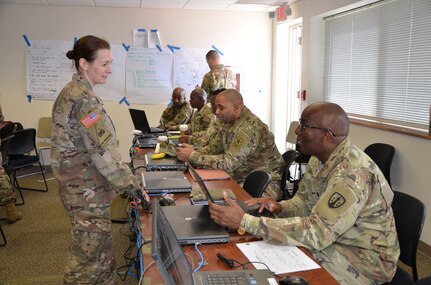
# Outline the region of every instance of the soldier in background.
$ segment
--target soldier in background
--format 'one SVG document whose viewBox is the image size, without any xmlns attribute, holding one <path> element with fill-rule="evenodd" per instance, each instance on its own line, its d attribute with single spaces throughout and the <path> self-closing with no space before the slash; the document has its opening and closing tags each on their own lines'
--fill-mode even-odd
<svg viewBox="0 0 431 285">
<path fill-rule="evenodd" d="M 72 243 L 70 249 L 70 254 L 64 274 L 63 284 L 104 284 L 108 285 L 116 283 L 115 270 L 115 263 L 111 231 L 110 206 L 115 195 L 127 192 L 133 195 L 142 190 L 134 175 L 126 165 L 122 164 L 114 126 L 110 118 L 104 109 L 102 101 L 96 96 L 93 90 L 94 85 L 105 83 L 112 70 L 112 55 L 109 43 L 102 39 L 92 36 L 86 36 L 79 39 L 67 54 L 68 58 L 74 61 L 77 72 L 69 83 L 62 90 L 54 103 L 52 113 L 53 122 L 51 156 L 53 173 L 58 181 L 60 198 L 68 212 L 72 226 Z"/>
<path fill-rule="evenodd" d="M 194 113 L 188 125 L 188 131 L 190 134 L 198 132 L 206 132 L 208 128 L 216 119 L 214 114 L 212 111 L 210 104 L 206 104 L 207 98 L 207 94 L 204 89 L 200 88 L 196 88 L 191 92 L 190 97 L 190 103 L 191 107 L 198 109 Z"/>
<path fill-rule="evenodd" d="M 159 127 L 168 130 L 178 130 L 178 126 L 181 124 L 187 124 L 192 116 L 192 108 L 189 103 L 186 99 L 186 91 L 182 88 L 178 87 L 173 90 L 172 97 L 172 105 L 167 107 L 162 114 L 160 120 Z"/>
<path fill-rule="evenodd" d="M 4 204 L 6 209 L 6 220 L 12 223 L 22 219 L 23 217 L 20 211 L 19 212 L 15 205 L 16 199 L 16 195 L 13 189 L 9 176 L 6 174 L 2 165 L 2 157 L 0 153 L 0 203 Z"/>
<path fill-rule="evenodd" d="M 253 199 L 246 201 L 249 205 L 260 203 L 260 212 L 265 208 L 277 215 L 277 219 L 255 217 L 244 213 L 239 206 L 225 195 L 229 207 L 221 207 L 210 202 L 210 216 L 220 225 L 235 229 L 241 234 L 248 232 L 269 241 L 274 240 L 285 244 L 306 247 L 320 263 L 342 285 L 380 284 L 391 281 L 395 273 L 400 252 L 392 209 L 393 192 L 379 168 L 363 151 L 351 143 L 349 136 L 349 119 L 341 107 L 332 103 L 315 103 L 304 109 L 296 132 L 301 150 L 304 154 L 313 155 L 309 161 L 307 171 L 300 182 L 298 193 L 290 200 L 278 202 L 266 197 Z"/>
<path fill-rule="evenodd" d="M 222 124 L 219 120 L 215 119 L 209 126 L 206 131 L 195 132 L 188 135 L 181 136 L 178 140 L 182 143 L 189 143 L 195 146 L 205 146 L 214 141 L 217 136 L 222 136 L 221 132 L 222 130 Z M 221 88 L 213 92 L 210 97 L 210 104 L 212 113 L 215 115 L 217 108 L 215 102 L 216 96 L 220 93 L 228 89 L 225 88 Z"/>
<path fill-rule="evenodd" d="M 209 72 L 205 74 L 201 85 L 201 88 L 205 90 L 208 95 L 212 94 L 216 90 L 221 88 L 232 89 L 236 89 L 236 77 L 234 73 L 226 67 L 220 62 L 220 56 L 216 50 L 210 50 L 206 55 L 206 60 L 210 70 Z"/>
<path fill-rule="evenodd" d="M 265 124 L 244 105 L 242 95 L 234 89 L 229 89 L 217 95 L 215 101 L 217 108 L 216 113 L 217 119 L 221 121 L 223 125 L 223 129 L 220 136 L 216 136 L 210 144 L 195 151 L 192 146 L 188 144 L 182 144 L 177 150 L 178 158 L 183 161 L 188 161 L 197 167 L 202 168 L 221 169 L 229 173 L 237 183 L 242 184 L 249 173 L 255 170 L 262 170 L 268 172 L 272 175 L 272 181 L 265 191 L 264 195 L 268 195 L 276 199 L 281 199 L 281 193 L 280 188 L 281 170 L 284 162 L 275 144 L 273 135 Z"/>
</svg>

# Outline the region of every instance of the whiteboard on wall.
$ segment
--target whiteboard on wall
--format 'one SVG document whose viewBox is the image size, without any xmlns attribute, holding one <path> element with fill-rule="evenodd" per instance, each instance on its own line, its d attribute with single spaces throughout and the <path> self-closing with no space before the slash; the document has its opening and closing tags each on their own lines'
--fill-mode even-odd
<svg viewBox="0 0 431 285">
<path fill-rule="evenodd" d="M 122 45 L 111 45 L 113 57 L 112 72 L 106 84 L 95 86 L 95 92 L 102 100 L 120 102 L 125 96 L 128 102 L 136 104 L 165 104 L 170 102 L 172 91 L 175 87 L 185 88 L 188 99 L 191 92 L 197 85 L 201 85 L 204 74 L 210 70 L 204 58 L 208 49 L 183 47 L 177 50 L 170 51 L 167 47 L 163 50 L 153 48 L 131 47 L 126 51 Z M 73 61 L 66 57 L 66 53 L 73 48 L 73 41 L 35 40 L 26 49 L 26 95 L 30 95 L 34 100 L 55 100 L 62 89 L 71 79 L 72 75 L 76 72 Z"/>
<path fill-rule="evenodd" d="M 209 49 L 193 48 L 182 48 L 175 51 L 174 54 L 174 83 L 175 87 L 181 87 L 185 89 L 188 99 L 192 90 L 194 90 L 197 85 L 201 85 L 205 73 L 209 71 L 209 68 L 206 62 L 205 57 Z"/>
<path fill-rule="evenodd" d="M 173 56 L 171 52 L 167 51 L 160 51 L 157 49 L 135 47 L 137 48 L 130 48 L 126 56 L 126 82 L 127 98 L 129 102 L 137 104 L 162 104 L 168 102 L 170 99 L 173 88 L 172 84 L 173 84 L 172 76 L 173 72 Z"/>
</svg>

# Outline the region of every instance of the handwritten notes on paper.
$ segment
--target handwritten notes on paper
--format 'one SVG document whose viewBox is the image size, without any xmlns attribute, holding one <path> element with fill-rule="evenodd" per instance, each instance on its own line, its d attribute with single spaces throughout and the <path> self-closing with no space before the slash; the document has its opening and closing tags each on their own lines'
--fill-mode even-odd
<svg viewBox="0 0 431 285">
<path fill-rule="evenodd" d="M 279 274 L 316 269 L 321 267 L 316 263 L 303 252 L 295 246 L 280 245 L 276 244 L 271 244 L 264 241 L 252 242 L 236 244 L 238 247 L 251 262 L 255 261 L 263 263 L 267 265 L 271 271 L 275 272 L 275 274 Z M 252 263 L 258 269 L 267 269 L 265 265 L 258 263 Z"/>
<path fill-rule="evenodd" d="M 188 48 L 183 47 L 173 52 L 168 49 L 135 47 L 129 48 L 127 52 L 121 45 L 110 45 L 113 56 L 112 71 L 105 85 L 95 85 L 95 92 L 102 100 L 119 101 L 126 96 L 129 102 L 139 104 L 165 104 L 170 101 L 172 90 L 176 87 L 183 87 L 186 91 L 187 97 L 196 86 L 201 84 L 204 75 L 209 69 L 205 60 L 206 49 Z M 37 100 L 54 100 L 65 85 L 69 82 L 76 71 L 73 61 L 66 58 L 66 53 L 73 48 L 73 41 L 43 41 L 33 40 L 31 46 L 27 46 L 26 57 L 26 94 Z M 149 31 L 153 34 L 152 41 L 157 42 L 158 35 L 156 31 Z"/>
</svg>

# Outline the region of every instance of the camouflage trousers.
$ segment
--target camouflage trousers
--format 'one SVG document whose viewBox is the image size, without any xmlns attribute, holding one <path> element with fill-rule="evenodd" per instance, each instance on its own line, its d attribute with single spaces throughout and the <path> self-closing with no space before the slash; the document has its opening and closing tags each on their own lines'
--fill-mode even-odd
<svg viewBox="0 0 431 285">
<path fill-rule="evenodd" d="M 16 195 L 13 189 L 9 176 L 5 173 L 3 168 L 0 165 L 0 203 L 5 203 L 11 201 L 15 202 L 16 200 Z"/>
<path fill-rule="evenodd" d="M 336 250 L 330 247 L 329 247 L 319 252 L 314 252 L 313 255 L 324 268 L 337 280 L 340 285 L 373 285 L 380 284 L 375 281 L 370 279 L 362 274 L 356 269 L 352 266 L 348 260 Z"/>
<path fill-rule="evenodd" d="M 109 285 L 116 284 L 115 267 L 115 259 L 112 240 L 110 213 L 109 206 L 69 212 L 72 225 L 72 243 L 70 247 L 70 253 L 64 274 L 63 284 L 92 284 Z"/>
</svg>

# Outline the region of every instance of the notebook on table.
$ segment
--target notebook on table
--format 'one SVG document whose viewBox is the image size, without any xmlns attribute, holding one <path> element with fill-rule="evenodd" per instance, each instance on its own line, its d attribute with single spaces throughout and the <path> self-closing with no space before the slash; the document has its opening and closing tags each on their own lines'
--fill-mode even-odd
<svg viewBox="0 0 431 285">
<path fill-rule="evenodd" d="M 129 112 L 131 116 L 134 126 L 135 129 L 140 131 L 145 134 L 146 133 L 161 133 L 165 132 L 165 130 L 160 128 L 150 127 L 148 121 L 146 114 L 144 110 L 133 109 L 129 109 Z"/>
<path fill-rule="evenodd" d="M 257 204 L 250 206 L 249 206 L 242 201 L 236 201 L 237 204 L 242 208 L 245 213 L 255 216 L 260 216 L 271 217 L 275 216 L 272 213 L 265 209 L 264 209 L 262 213 L 259 213 L 259 207 L 261 207 Z M 202 190 L 206 193 L 208 200 L 214 203 L 220 204 L 220 202 L 217 203 L 216 199 L 213 198 L 211 194 L 200 175 L 199 174 L 189 163 L 187 163 L 188 169 L 191 175 L 199 185 Z"/>
<path fill-rule="evenodd" d="M 221 271 L 206 271 L 193 272 L 191 267 L 172 227 L 172 223 L 170 223 L 165 215 L 165 209 L 176 208 L 180 206 L 170 207 L 162 207 L 157 203 L 153 203 L 152 218 L 152 256 L 157 265 L 166 284 L 171 285 L 175 285 L 182 284 L 186 285 L 207 284 L 215 284 L 210 282 L 215 279 L 219 282 L 223 280 L 228 280 L 229 284 L 236 284 L 231 281 L 237 279 L 239 285 L 262 284 L 277 284 L 275 280 L 272 272 L 266 269 L 262 270 L 243 270 Z"/>
<path fill-rule="evenodd" d="M 143 172 L 145 186 L 145 190 L 150 194 L 173 193 L 182 193 L 191 192 L 192 187 L 190 183 L 187 179 L 182 171 L 159 171 L 155 172 Z"/>
</svg>

